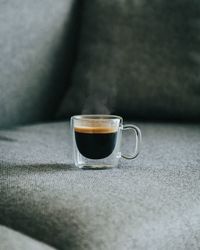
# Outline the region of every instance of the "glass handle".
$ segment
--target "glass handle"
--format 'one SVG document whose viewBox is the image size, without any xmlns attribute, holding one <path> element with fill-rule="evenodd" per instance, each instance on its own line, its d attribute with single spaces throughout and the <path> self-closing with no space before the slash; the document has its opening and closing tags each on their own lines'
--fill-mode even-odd
<svg viewBox="0 0 200 250">
<path fill-rule="evenodd" d="M 122 153 L 122 157 L 126 159 L 130 159 L 128 160 L 136 158 L 140 152 L 141 142 L 142 138 L 140 129 L 134 125 L 124 125 L 122 129 L 123 131 L 126 130 L 133 130 L 135 134 L 136 138 L 136 141 L 135 150 L 133 154 L 134 155 L 123 155 Z"/>
</svg>

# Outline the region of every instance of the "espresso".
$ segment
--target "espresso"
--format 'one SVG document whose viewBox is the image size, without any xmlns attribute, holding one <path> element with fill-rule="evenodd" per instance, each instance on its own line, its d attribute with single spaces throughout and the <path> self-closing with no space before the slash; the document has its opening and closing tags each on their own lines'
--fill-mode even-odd
<svg viewBox="0 0 200 250">
<path fill-rule="evenodd" d="M 79 151 L 84 157 L 92 159 L 100 159 L 108 157 L 113 151 L 115 147 L 117 138 L 117 130 L 113 128 L 108 127 L 78 127 L 76 128 L 75 129 L 75 138 L 77 147 Z"/>
</svg>

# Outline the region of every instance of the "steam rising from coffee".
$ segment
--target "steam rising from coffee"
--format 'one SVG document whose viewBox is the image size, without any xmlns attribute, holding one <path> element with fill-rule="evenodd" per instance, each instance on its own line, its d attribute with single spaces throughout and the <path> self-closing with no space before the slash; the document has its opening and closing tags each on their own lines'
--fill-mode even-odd
<svg viewBox="0 0 200 250">
<path fill-rule="evenodd" d="M 96 75 L 94 78 L 92 73 L 87 75 L 87 78 L 88 82 L 86 88 L 86 97 L 82 111 L 82 114 L 111 114 L 114 108 L 117 91 L 116 85 L 112 75 L 107 76 L 109 75 L 106 74 L 107 70 L 106 69 L 102 69 L 102 74 L 97 74 L 101 76 L 97 79 Z"/>
</svg>

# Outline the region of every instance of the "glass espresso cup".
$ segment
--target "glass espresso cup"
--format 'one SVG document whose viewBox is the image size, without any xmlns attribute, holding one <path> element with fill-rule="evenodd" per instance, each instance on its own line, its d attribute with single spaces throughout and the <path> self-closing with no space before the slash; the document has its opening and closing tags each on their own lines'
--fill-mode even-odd
<svg viewBox="0 0 200 250">
<path fill-rule="evenodd" d="M 137 157 L 140 151 L 141 138 L 141 134 L 140 129 L 133 125 L 123 125 L 123 120 L 120 116 L 110 115 L 79 115 L 71 117 L 71 127 L 73 139 L 73 153 L 75 166 L 85 169 L 101 169 L 112 168 L 117 166 L 120 158 L 122 157 L 126 159 L 133 159 Z M 132 155 L 123 155 L 121 152 L 121 145 L 122 131 L 124 130 L 133 130 L 136 138 L 135 143 L 135 150 Z"/>
</svg>

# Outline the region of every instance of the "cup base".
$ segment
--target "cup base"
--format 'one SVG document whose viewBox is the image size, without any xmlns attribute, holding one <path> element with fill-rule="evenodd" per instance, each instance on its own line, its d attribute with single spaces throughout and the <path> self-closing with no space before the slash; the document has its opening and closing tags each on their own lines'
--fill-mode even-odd
<svg viewBox="0 0 200 250">
<path fill-rule="evenodd" d="M 109 165 L 108 163 L 108 165 L 104 164 L 96 165 L 91 165 L 93 164 L 89 165 L 84 164 L 82 165 L 77 166 L 81 169 L 86 170 L 103 170 L 110 169 L 114 167 L 113 165 Z"/>
</svg>

